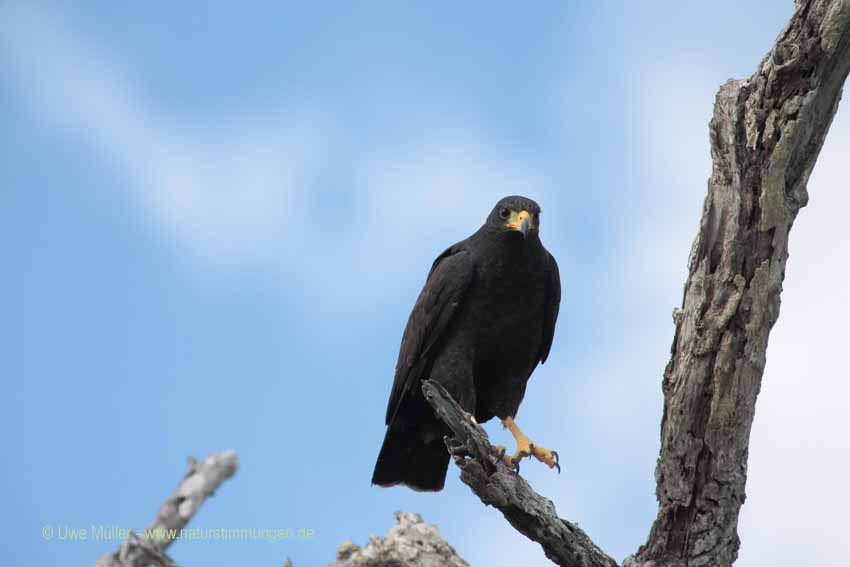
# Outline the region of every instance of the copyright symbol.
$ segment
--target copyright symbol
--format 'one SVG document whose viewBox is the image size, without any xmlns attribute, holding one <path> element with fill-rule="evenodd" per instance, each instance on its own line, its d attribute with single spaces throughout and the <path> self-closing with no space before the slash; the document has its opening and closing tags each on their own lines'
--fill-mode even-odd
<svg viewBox="0 0 850 567">
<path fill-rule="evenodd" d="M 42 537 L 46 540 L 51 540 L 54 536 L 54 531 L 53 527 L 49 525 L 45 525 L 42 530 Z"/>
</svg>

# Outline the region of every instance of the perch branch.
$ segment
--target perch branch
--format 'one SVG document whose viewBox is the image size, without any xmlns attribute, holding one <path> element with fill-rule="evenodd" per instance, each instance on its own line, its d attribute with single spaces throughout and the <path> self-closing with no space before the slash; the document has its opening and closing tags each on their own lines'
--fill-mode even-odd
<svg viewBox="0 0 850 567">
<path fill-rule="evenodd" d="M 547 557 L 559 565 L 574 567 L 617 567 L 617 562 L 600 550 L 577 525 L 558 517 L 553 503 L 535 492 L 526 481 L 506 465 L 489 442 L 486 432 L 479 426 L 472 423 L 469 415 L 455 402 L 444 388 L 436 382 L 430 380 L 423 383 L 423 391 L 426 398 L 433 407 L 439 418 L 452 430 L 454 437 L 447 441 L 461 471 L 461 478 L 484 503 L 499 509 L 507 520 L 520 532 L 541 545 Z"/>
</svg>

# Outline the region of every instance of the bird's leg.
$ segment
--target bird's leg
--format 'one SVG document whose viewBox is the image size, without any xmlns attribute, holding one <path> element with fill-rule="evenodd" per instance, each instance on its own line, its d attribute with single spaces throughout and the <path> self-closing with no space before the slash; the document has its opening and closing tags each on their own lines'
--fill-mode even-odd
<svg viewBox="0 0 850 567">
<path fill-rule="evenodd" d="M 531 455 L 551 468 L 557 468 L 560 473 L 560 467 L 557 452 L 535 445 L 519 428 L 514 421 L 512 417 L 508 417 L 502 420 L 503 425 L 511 432 L 517 443 L 517 451 L 511 456 L 504 456 L 505 461 L 512 467 L 518 467 L 520 460 Z"/>
</svg>

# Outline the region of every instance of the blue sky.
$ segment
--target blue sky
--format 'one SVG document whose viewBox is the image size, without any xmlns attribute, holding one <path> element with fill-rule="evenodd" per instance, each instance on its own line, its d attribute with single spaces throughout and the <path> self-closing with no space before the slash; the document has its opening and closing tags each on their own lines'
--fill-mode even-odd
<svg viewBox="0 0 850 567">
<path fill-rule="evenodd" d="M 609 552 L 620 559 L 643 542 L 655 512 L 653 473 L 661 409 L 660 381 L 673 331 L 670 313 L 680 302 L 688 251 L 696 229 L 709 170 L 707 125 L 715 92 L 726 78 L 749 76 L 791 13 L 793 2 L 740 1 L 712 3 L 553 2 L 523 9 L 484 2 L 352 5 L 263 2 L 237 8 L 223 3 L 3 3 L 0 11 L 0 245 L 7 266 L 0 285 L 3 309 L 0 426 L 7 432 L 0 470 L 5 502 L 0 519 L 11 564 L 89 564 L 118 542 L 43 541 L 42 527 L 107 525 L 145 527 L 181 476 L 187 456 L 234 448 L 242 467 L 203 508 L 193 527 L 313 528 L 315 538 L 280 542 L 177 542 L 169 553 L 184 565 L 281 565 L 286 557 L 313 567 L 331 562 L 339 543 L 386 532 L 397 509 L 420 512 L 474 565 L 546 565 L 543 553 L 476 500 L 451 472 L 446 490 L 435 496 L 369 486 L 401 331 L 432 260 L 443 248 L 476 230 L 498 197 L 520 192 L 543 206 L 543 239 L 560 264 L 564 290 L 561 314 L 550 361 L 536 371 L 517 421 L 532 437 L 562 453 L 563 474 L 530 464 L 522 472 L 568 518 L 577 521 Z M 774 331 L 754 428 L 740 565 L 796 565 L 815 552 L 821 565 L 836 565 L 850 550 L 840 526 L 850 502 L 843 478 L 850 447 L 843 434 L 850 390 L 842 376 L 839 324 L 850 315 L 850 296 L 830 284 L 846 276 L 850 247 L 839 231 L 848 205 L 840 161 L 850 148 L 850 121 L 841 110 L 810 183 L 811 200 L 794 229 L 781 317 Z M 490 423 L 491 436 L 506 442 L 508 435 Z"/>
</svg>

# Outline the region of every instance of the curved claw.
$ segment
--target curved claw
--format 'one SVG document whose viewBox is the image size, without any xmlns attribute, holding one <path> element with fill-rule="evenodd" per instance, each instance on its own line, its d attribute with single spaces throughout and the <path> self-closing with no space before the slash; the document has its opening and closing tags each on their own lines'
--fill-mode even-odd
<svg viewBox="0 0 850 567">
<path fill-rule="evenodd" d="M 555 451 L 546 449 L 530 444 L 530 454 L 534 456 L 536 459 L 545 464 L 550 468 L 556 468 L 560 474 L 559 454 Z"/>
<path fill-rule="evenodd" d="M 505 455 L 505 448 L 502 446 L 497 446 L 497 452 L 501 461 L 515 474 L 518 474 L 520 466 L 521 458 L 516 458 L 516 455 L 510 456 Z"/>
</svg>

